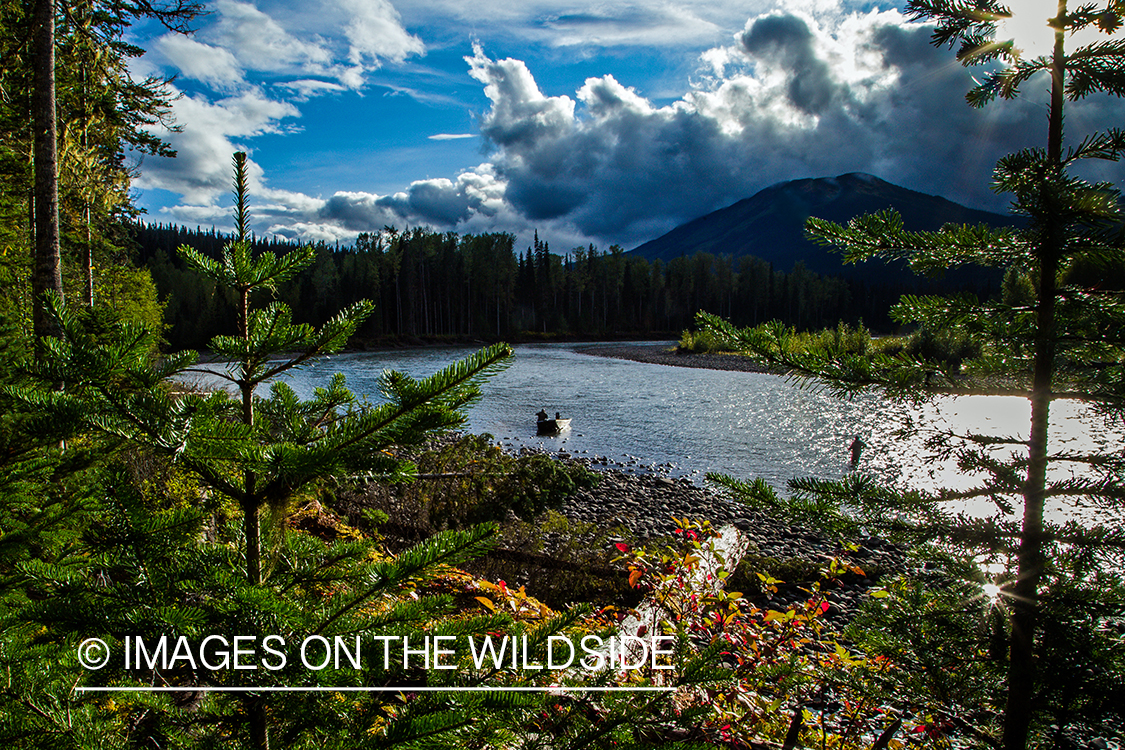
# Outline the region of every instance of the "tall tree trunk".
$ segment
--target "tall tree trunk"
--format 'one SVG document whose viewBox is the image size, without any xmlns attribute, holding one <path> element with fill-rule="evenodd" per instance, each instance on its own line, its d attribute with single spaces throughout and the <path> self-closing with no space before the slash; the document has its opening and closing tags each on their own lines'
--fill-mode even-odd
<svg viewBox="0 0 1125 750">
<path fill-rule="evenodd" d="M 270 746 L 268 726 L 268 720 L 265 709 L 264 698 L 251 698 L 247 706 L 250 722 L 251 743 L 254 750 L 269 750 Z"/>
<path fill-rule="evenodd" d="M 1063 251 L 1062 229 L 1056 212 L 1047 210 L 1047 224 L 1039 259 L 1039 291 L 1031 399 L 1027 481 L 1024 490 L 1024 507 L 1017 579 L 1010 592 L 1012 607 L 1007 700 L 1003 739 L 1004 750 L 1025 750 L 1032 719 L 1036 683 L 1035 639 L 1038 621 L 1039 587 L 1043 575 L 1045 538 L 1043 521 L 1046 497 L 1046 476 L 1048 461 L 1048 429 L 1055 355 L 1055 314 L 1059 263 Z M 1059 0 L 1054 45 L 1047 156 L 1054 174 L 1049 175 L 1043 188 L 1048 209 L 1054 202 L 1052 184 L 1061 168 L 1065 71 L 1063 22 L 1067 11 L 1067 0 Z"/>
<path fill-rule="evenodd" d="M 32 50 L 33 78 L 32 111 L 34 170 L 34 259 L 32 279 L 33 317 L 34 334 L 38 337 L 59 335 L 58 325 L 47 316 L 44 305 L 44 296 L 51 292 L 63 297 L 59 237 L 57 142 L 54 64 L 54 0 L 36 0 L 33 11 Z"/>
<path fill-rule="evenodd" d="M 243 524 L 246 547 L 246 570 L 248 582 L 253 585 L 262 584 L 261 561 L 261 551 L 260 510 L 256 484 L 256 472 L 247 468 L 244 473 L 244 495 L 240 502 L 244 515 Z M 253 387 L 250 377 L 250 363 L 244 364 L 241 378 L 238 382 L 241 398 L 243 424 L 251 428 L 254 424 Z M 249 288 L 242 288 L 240 292 L 239 327 L 239 336 L 246 341 L 250 340 L 249 321 Z"/>
<path fill-rule="evenodd" d="M 92 231 L 91 221 L 92 217 L 90 197 L 88 193 L 84 200 L 85 245 L 83 255 L 84 274 L 85 282 L 83 298 L 83 304 L 87 307 L 93 307 L 94 301 L 94 285 Z M 88 130 L 91 118 L 88 94 L 88 72 L 84 65 L 81 72 L 83 112 L 82 145 L 84 155 L 88 158 L 89 136 Z M 87 15 L 90 10 L 89 3 L 83 3 L 83 10 Z"/>
<path fill-rule="evenodd" d="M 84 272 L 85 280 L 83 304 L 87 307 L 92 307 L 94 303 L 94 288 L 93 255 L 91 221 L 91 213 L 88 200 L 84 212 L 86 239 L 84 251 Z"/>
</svg>

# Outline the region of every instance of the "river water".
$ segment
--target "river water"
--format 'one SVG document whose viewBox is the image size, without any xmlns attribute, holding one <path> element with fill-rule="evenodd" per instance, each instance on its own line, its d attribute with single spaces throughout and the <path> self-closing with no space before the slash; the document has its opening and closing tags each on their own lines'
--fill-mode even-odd
<svg viewBox="0 0 1125 750">
<path fill-rule="evenodd" d="M 591 458 L 603 457 L 637 471 L 654 471 L 701 480 L 705 472 L 720 472 L 747 479 L 761 477 L 780 490 L 793 477 L 840 478 L 851 469 L 849 445 L 857 434 L 865 444 L 858 468 L 895 484 L 920 488 L 965 487 L 968 480 L 959 473 L 953 459 L 940 461 L 929 458 L 923 441 L 934 430 L 970 431 L 1026 437 L 1029 410 L 1025 399 L 993 396 L 948 397 L 920 406 L 889 403 L 873 393 L 843 401 L 822 390 L 802 388 L 774 375 L 664 366 L 583 354 L 581 344 L 517 345 L 511 366 L 485 383 L 481 401 L 470 408 L 467 431 L 492 433 L 506 448 L 533 447 Z M 378 401 L 377 378 L 384 369 L 399 370 L 417 378 L 429 375 L 474 350 L 467 348 L 427 348 L 370 353 L 345 353 L 320 360 L 286 377 L 300 396 L 307 397 L 335 372 L 343 372 L 352 391 Z M 1121 447 L 1121 432 L 1106 430 L 1099 419 L 1079 404 L 1056 401 L 1050 433 L 1060 447 L 1072 450 Z M 556 437 L 536 437 L 535 414 L 541 409 L 573 418 L 571 429 Z M 922 429 L 908 437 L 897 432 L 908 422 Z M 1052 513 L 1057 519 L 1084 511 L 1059 508 Z"/>
</svg>

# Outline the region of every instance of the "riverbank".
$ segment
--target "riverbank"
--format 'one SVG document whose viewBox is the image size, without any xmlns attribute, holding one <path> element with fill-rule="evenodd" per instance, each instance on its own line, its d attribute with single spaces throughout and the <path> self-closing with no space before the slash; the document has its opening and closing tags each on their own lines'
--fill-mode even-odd
<svg viewBox="0 0 1125 750">
<path fill-rule="evenodd" d="M 660 365 L 717 370 L 763 373 L 777 373 L 777 369 L 772 369 L 745 356 L 732 353 L 682 353 L 665 344 L 643 344 L 625 345 L 613 343 L 573 347 L 577 353 L 595 356 L 620 359 Z"/>
<path fill-rule="evenodd" d="M 503 342 L 511 345 L 565 343 L 580 345 L 597 345 L 603 343 L 615 344 L 623 342 L 653 342 L 670 340 L 680 335 L 677 331 L 661 332 L 610 334 L 600 334 L 593 338 L 590 334 L 523 331 L 497 337 L 491 334 L 437 335 L 411 336 L 352 337 L 344 351 L 353 352 L 370 352 L 447 347 L 478 347 Z"/>
<path fill-rule="evenodd" d="M 713 486 L 695 484 L 690 478 L 669 476 L 669 465 L 655 465 L 628 454 L 616 459 L 586 452 L 526 447 L 504 449 L 477 436 L 450 433 L 430 439 L 422 451 L 399 456 L 416 462 L 427 481 L 402 484 L 363 484 L 337 493 L 336 506 L 354 527 L 366 528 L 375 509 L 384 517 L 375 526 L 393 549 L 404 549 L 440 530 L 490 518 L 500 523 L 494 551 L 464 566 L 472 574 L 525 590 L 556 609 L 574 602 L 590 602 L 597 606 L 635 606 L 638 593 L 629 586 L 619 563 L 620 544 L 643 545 L 658 553 L 667 545 L 679 545 L 677 519 L 709 523 L 714 530 L 733 525 L 749 547 L 727 582 L 730 589 L 744 592 L 757 606 L 782 610 L 809 597 L 808 591 L 834 557 L 860 569 L 826 584 L 829 617 L 841 623 L 851 618 L 881 577 L 905 569 L 904 550 L 878 537 L 849 538 L 847 546 L 813 529 L 797 527 L 769 511 L 730 500 Z M 518 513 L 512 499 L 529 494 L 526 482 L 551 493 L 568 484 L 563 502 L 543 504 L 533 515 Z M 780 581 L 777 593 L 765 592 L 758 573 Z M 501 484 L 503 476 L 524 477 L 515 484 Z M 481 451 L 472 461 L 463 450 Z"/>
<path fill-rule="evenodd" d="M 577 463 L 599 472 L 598 486 L 579 490 L 566 500 L 558 512 L 575 522 L 593 524 L 601 529 L 625 529 L 636 541 L 656 541 L 670 537 L 677 526 L 674 518 L 707 521 L 715 528 L 733 524 L 750 543 L 746 569 L 772 568 L 784 582 L 770 601 L 770 608 L 783 607 L 808 598 L 805 590 L 831 558 L 846 559 L 865 571 L 865 575 L 836 582 L 826 593 L 830 619 L 849 620 L 880 576 L 901 571 L 905 564 L 903 549 L 876 536 L 851 540 L 856 549 L 844 550 L 838 542 L 816 531 L 794 526 L 766 512 L 727 499 L 716 491 L 685 478 L 676 479 L 652 473 L 634 473 L 628 465 L 610 461 L 605 457 L 580 457 L 561 451 L 549 455 L 558 460 Z M 547 539 L 549 555 L 551 541 L 566 541 Z"/>
</svg>

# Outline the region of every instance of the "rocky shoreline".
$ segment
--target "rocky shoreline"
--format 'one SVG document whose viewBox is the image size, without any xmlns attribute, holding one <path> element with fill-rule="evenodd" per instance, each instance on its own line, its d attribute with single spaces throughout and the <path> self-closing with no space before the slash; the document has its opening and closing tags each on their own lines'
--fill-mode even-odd
<svg viewBox="0 0 1125 750">
<path fill-rule="evenodd" d="M 751 543 L 750 554 L 780 561 L 802 561 L 820 567 L 833 557 L 846 558 L 870 574 L 839 584 L 828 592 L 829 619 L 849 620 L 869 589 L 878 584 L 873 575 L 897 572 L 904 567 L 904 550 L 878 536 L 854 540 L 856 550 L 846 551 L 835 541 L 816 531 L 795 527 L 764 512 L 729 500 L 713 490 L 696 485 L 686 478 L 671 478 L 655 473 L 631 473 L 630 467 L 601 456 L 581 457 L 561 451 L 547 454 L 558 460 L 578 463 L 599 472 L 600 480 L 595 488 L 579 490 L 564 503 L 559 512 L 572 520 L 595 524 L 601 528 L 623 527 L 640 540 L 671 536 L 676 525 L 672 517 L 711 522 L 715 528 L 733 524 Z M 770 607 L 782 607 L 808 597 L 798 582 L 789 581 L 770 601 Z"/>
</svg>

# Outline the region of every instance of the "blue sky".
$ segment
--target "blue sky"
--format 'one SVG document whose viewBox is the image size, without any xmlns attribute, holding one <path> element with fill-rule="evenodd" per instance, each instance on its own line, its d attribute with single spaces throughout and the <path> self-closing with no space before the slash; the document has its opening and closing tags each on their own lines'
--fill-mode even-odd
<svg viewBox="0 0 1125 750">
<path fill-rule="evenodd" d="M 1044 141 L 1046 83 L 1028 86 L 1022 99 L 973 111 L 962 99 L 972 80 L 947 51 L 928 45 L 930 28 L 907 20 L 893 5 L 842 0 L 636 1 L 607 4 L 599 0 L 325 0 L 214 0 L 190 37 L 170 34 L 152 24 L 130 32 L 147 53 L 135 63 L 135 75 L 174 75 L 176 132 L 158 130 L 180 154 L 174 159 L 147 157 L 138 164 L 138 202 L 152 221 L 230 227 L 230 154 L 239 149 L 250 153 L 253 224 L 258 234 L 349 243 L 358 232 L 423 225 L 460 232 L 511 231 L 524 246 L 536 231 L 559 253 L 584 244 L 633 247 L 697 216 L 726 206 L 778 181 L 859 171 L 978 207 L 1003 210 L 1007 200 L 988 191 L 990 169 L 1000 155 Z M 1119 100 L 1096 96 L 1069 111 L 1068 125 L 1076 134 L 1121 123 L 1125 110 Z M 1053 1 L 1027 0 L 1015 6 L 1052 15 Z M 1097 176 L 1120 182 L 1119 165 Z"/>
</svg>

